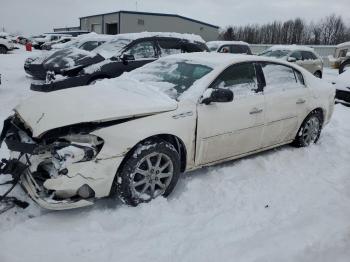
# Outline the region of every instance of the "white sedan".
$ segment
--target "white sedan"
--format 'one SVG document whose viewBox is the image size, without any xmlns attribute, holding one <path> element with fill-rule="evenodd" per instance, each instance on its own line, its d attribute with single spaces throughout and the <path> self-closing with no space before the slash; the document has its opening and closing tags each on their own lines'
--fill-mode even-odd
<svg viewBox="0 0 350 262">
<path fill-rule="evenodd" d="M 93 86 L 69 89 L 35 96 L 25 101 L 14 109 L 15 113 L 5 121 L 1 137 L 6 143 L 11 152 L 12 166 L 6 168 L 8 173 L 17 174 L 21 172 L 21 184 L 34 201 L 44 208 L 60 210 L 90 205 L 98 198 L 116 195 L 125 203 L 134 206 L 161 196 L 168 196 L 176 186 L 180 173 L 238 158 L 290 143 L 299 147 L 307 146 L 318 141 L 322 129 L 329 121 L 333 112 L 335 91 L 329 84 L 315 77 L 299 66 L 265 57 L 210 53 L 193 53 L 170 56 L 158 60 L 115 79 L 102 81 Z"/>
</svg>

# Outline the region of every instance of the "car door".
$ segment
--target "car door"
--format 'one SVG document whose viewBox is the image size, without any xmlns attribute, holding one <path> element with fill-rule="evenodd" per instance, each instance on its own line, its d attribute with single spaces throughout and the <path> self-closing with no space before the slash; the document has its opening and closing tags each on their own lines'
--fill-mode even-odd
<svg viewBox="0 0 350 262">
<path fill-rule="evenodd" d="M 264 98 L 263 93 L 259 91 L 255 64 L 250 62 L 233 65 L 224 70 L 210 86 L 209 88 L 227 88 L 232 90 L 234 94 L 234 98 L 232 102 L 220 103 L 212 103 L 207 105 L 199 103 L 197 110 L 198 114 L 197 133 L 196 164 L 200 165 L 218 161 L 255 150 L 261 148 L 261 138 L 264 126 Z"/>
<path fill-rule="evenodd" d="M 170 55 L 182 53 L 183 52 L 181 43 L 180 39 L 168 38 L 158 38 L 157 41 L 160 51 L 160 56 L 163 57 Z"/>
<path fill-rule="evenodd" d="M 262 147 L 267 147 L 279 144 L 288 141 L 293 140 L 298 128 L 301 125 L 300 120 L 307 110 L 306 108 L 308 97 L 308 91 L 301 81 L 302 75 L 294 69 L 290 67 L 276 63 L 269 63 L 265 62 L 260 64 L 264 75 L 265 85 L 264 89 L 265 105 L 265 127 L 262 140 Z"/>
<path fill-rule="evenodd" d="M 128 55 L 133 58 L 129 60 L 128 59 L 125 66 L 125 70 L 123 71 L 131 71 L 144 65 L 151 62 L 155 61 L 158 57 L 158 51 L 153 40 L 144 40 L 137 42 L 128 48 L 123 54 Z"/>
</svg>

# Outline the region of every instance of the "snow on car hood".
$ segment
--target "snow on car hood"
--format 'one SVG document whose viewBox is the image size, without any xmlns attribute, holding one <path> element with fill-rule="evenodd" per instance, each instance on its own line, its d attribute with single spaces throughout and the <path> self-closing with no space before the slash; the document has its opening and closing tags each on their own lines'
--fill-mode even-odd
<svg viewBox="0 0 350 262">
<path fill-rule="evenodd" d="M 36 95 L 24 101 L 14 109 L 18 115 L 33 132 L 33 137 L 38 137 L 42 134 L 52 129 L 56 128 L 80 123 L 93 122 L 102 122 L 129 118 L 133 117 L 149 115 L 162 112 L 175 110 L 177 107 L 177 102 L 164 94 L 151 87 L 134 80 L 128 79 L 111 79 L 99 82 L 93 86 L 86 86 L 62 90 L 54 92 Z"/>
<path fill-rule="evenodd" d="M 104 58 L 95 52 L 91 52 L 76 48 L 77 47 L 71 47 L 73 48 L 62 49 L 55 52 L 51 55 L 47 57 L 43 64 L 46 70 L 51 70 L 57 72 L 63 69 L 75 68 L 81 66 L 83 67 L 100 62 L 104 60 Z"/>
</svg>

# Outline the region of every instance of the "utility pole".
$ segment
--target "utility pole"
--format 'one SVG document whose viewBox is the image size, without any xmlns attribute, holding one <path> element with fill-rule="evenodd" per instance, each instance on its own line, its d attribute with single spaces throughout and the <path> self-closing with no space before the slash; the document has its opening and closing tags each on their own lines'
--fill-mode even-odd
<svg viewBox="0 0 350 262">
<path fill-rule="evenodd" d="M 138 1 L 135 2 L 136 10 L 137 12 L 138 10 Z"/>
</svg>

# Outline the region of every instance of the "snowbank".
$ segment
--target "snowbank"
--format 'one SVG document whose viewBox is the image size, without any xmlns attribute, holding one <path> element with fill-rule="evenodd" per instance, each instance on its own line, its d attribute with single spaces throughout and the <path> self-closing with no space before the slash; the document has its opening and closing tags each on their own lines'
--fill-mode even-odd
<svg viewBox="0 0 350 262">
<path fill-rule="evenodd" d="M 85 262 L 96 261 L 233 261 L 238 262 L 269 261 L 304 262 L 327 261 L 348 262 L 350 255 L 350 181 L 349 177 L 350 161 L 350 112 L 348 108 L 336 104 L 335 112 L 330 124 L 324 129 L 318 144 L 307 148 L 298 149 L 286 146 L 240 160 L 182 175 L 173 195 L 167 200 L 162 198 L 135 208 L 125 206 L 112 199 L 97 201 L 95 206 L 78 210 L 51 212 L 39 209 L 33 202 L 27 210 L 14 209 L 0 216 L 0 262 L 65 261 Z M 34 94 L 29 89 L 30 80 L 24 76 L 23 67 L 24 60 L 28 55 L 17 50 L 13 54 L 0 56 L 0 70 L 4 81 L 0 88 L 0 121 L 7 117 L 13 107 L 23 99 Z M 16 188 L 12 194 L 26 200 L 30 201 L 20 189 Z M 7 157 L 7 151 L 3 147 L 0 151 L 0 157 Z M 337 72 L 333 70 L 328 72 L 327 76 Z M 0 193 L 3 193 L 6 187 L 0 187 Z"/>
</svg>

